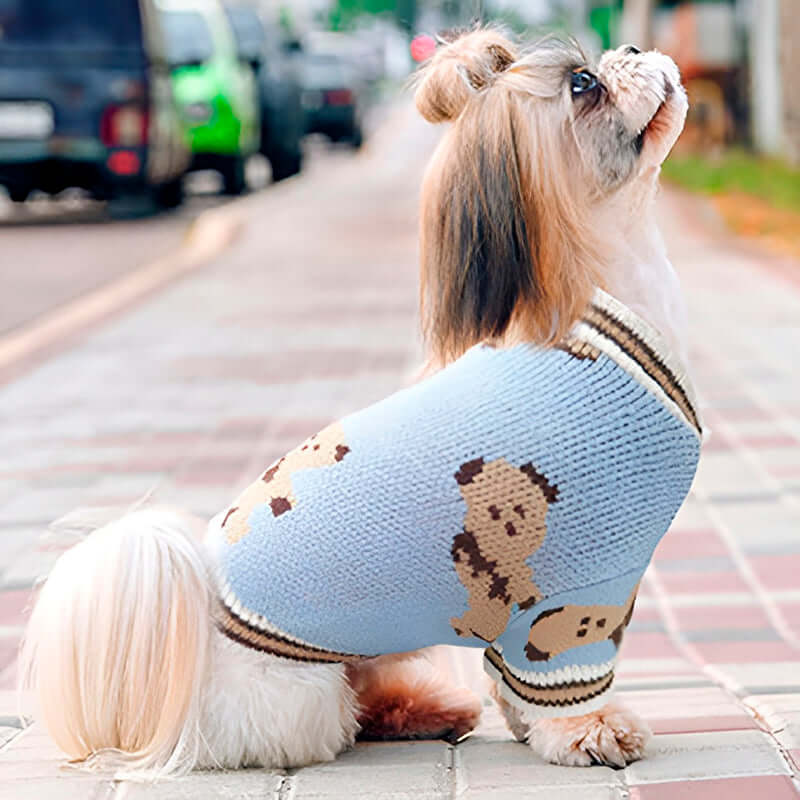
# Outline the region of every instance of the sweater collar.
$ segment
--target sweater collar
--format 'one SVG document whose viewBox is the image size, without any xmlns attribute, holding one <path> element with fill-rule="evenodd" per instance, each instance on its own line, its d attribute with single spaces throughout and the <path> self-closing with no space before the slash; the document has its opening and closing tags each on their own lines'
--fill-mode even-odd
<svg viewBox="0 0 800 800">
<path fill-rule="evenodd" d="M 602 290 L 597 289 L 585 313 L 572 330 L 563 345 L 574 354 L 589 357 L 598 352 L 604 353 L 660 398 L 675 415 L 689 423 L 701 435 L 702 429 L 695 393 L 685 366 L 671 350 L 664 336 L 651 325 L 618 300 Z"/>
</svg>

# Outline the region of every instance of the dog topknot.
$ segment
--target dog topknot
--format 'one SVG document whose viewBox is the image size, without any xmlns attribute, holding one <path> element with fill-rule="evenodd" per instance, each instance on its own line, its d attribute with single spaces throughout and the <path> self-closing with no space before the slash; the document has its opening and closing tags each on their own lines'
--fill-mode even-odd
<svg viewBox="0 0 800 800">
<path fill-rule="evenodd" d="M 421 71 L 415 98 L 417 109 L 426 120 L 433 123 L 453 121 L 460 115 L 471 95 L 491 84 L 495 77 L 516 61 L 516 51 L 514 45 L 498 31 L 490 29 L 481 29 L 462 34 L 450 41 L 440 45 L 435 54 Z"/>
</svg>

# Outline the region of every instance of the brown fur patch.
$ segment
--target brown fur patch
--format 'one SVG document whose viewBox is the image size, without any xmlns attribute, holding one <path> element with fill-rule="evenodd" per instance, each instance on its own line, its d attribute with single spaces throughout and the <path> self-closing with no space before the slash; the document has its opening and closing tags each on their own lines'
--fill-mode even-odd
<svg viewBox="0 0 800 800">
<path fill-rule="evenodd" d="M 275 497 L 270 502 L 270 506 L 274 516 L 277 517 L 288 511 L 292 508 L 290 501 L 284 497 Z"/>
<path fill-rule="evenodd" d="M 271 481 L 279 471 L 280 467 L 284 460 L 282 457 L 275 465 L 270 468 L 263 474 L 262 479 L 263 482 L 267 483 Z"/>
</svg>

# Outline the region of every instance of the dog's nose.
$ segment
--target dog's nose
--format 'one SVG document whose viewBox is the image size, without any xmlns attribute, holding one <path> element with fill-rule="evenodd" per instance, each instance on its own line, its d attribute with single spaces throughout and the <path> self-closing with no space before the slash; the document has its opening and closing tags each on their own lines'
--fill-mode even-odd
<svg viewBox="0 0 800 800">
<path fill-rule="evenodd" d="M 640 54 L 642 51 L 637 47 L 633 45 L 626 45 L 624 48 L 624 54 L 628 55 L 629 54 Z"/>
</svg>

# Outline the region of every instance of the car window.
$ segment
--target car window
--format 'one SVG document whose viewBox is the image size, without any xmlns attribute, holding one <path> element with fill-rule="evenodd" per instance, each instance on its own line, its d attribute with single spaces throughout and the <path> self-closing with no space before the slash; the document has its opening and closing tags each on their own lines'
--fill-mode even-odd
<svg viewBox="0 0 800 800">
<path fill-rule="evenodd" d="M 105 49 L 133 47 L 141 48 L 142 31 L 138 0 L 31 0 L 0 0 L 0 48 L 33 45 L 100 48 Z"/>
<path fill-rule="evenodd" d="M 174 64 L 202 63 L 209 60 L 213 55 L 214 50 L 212 35 L 204 17 L 199 12 L 187 11 L 164 11 L 162 18 L 168 58 Z"/>
<path fill-rule="evenodd" d="M 227 7 L 226 9 L 236 41 L 237 52 L 242 58 L 251 59 L 261 56 L 265 43 L 264 30 L 258 16 L 252 9 L 243 7 Z"/>
</svg>

